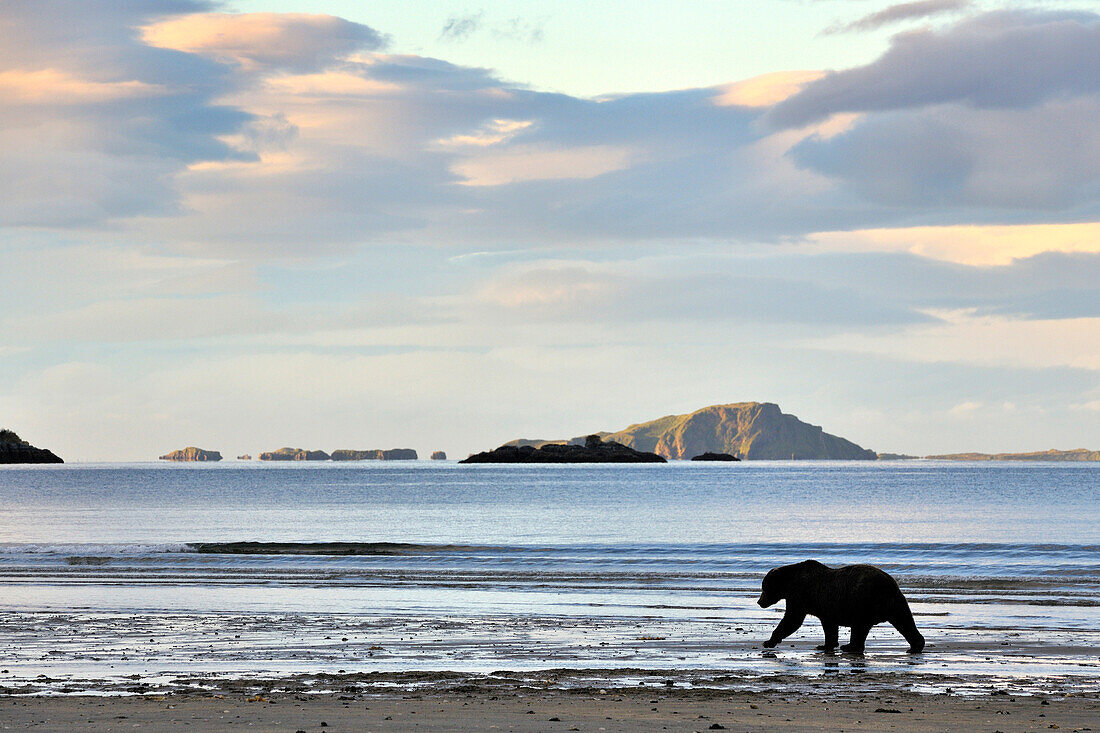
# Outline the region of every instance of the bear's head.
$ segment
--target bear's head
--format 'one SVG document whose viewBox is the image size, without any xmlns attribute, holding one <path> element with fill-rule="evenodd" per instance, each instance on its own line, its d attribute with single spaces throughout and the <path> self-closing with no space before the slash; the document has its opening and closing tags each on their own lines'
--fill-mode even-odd
<svg viewBox="0 0 1100 733">
<path fill-rule="evenodd" d="M 763 608 L 768 608 L 786 597 L 787 585 L 784 570 L 786 568 L 777 568 L 768 572 L 765 576 L 762 582 L 762 589 L 761 594 L 758 600 L 758 604 Z"/>
</svg>

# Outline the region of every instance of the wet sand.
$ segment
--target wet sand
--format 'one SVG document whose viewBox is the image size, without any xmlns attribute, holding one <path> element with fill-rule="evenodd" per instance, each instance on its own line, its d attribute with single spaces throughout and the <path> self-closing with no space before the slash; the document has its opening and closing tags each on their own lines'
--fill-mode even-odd
<svg viewBox="0 0 1100 733">
<path fill-rule="evenodd" d="M 46 731 L 282 731 L 491 731 L 815 731 L 935 731 L 958 730 L 1012 733 L 1019 731 L 1087 731 L 1100 728 L 1100 700 L 1084 696 L 1053 698 L 998 695 L 975 697 L 889 692 L 842 697 L 772 691 L 759 693 L 700 690 L 657 690 L 653 688 L 561 690 L 486 689 L 475 686 L 438 693 L 411 694 L 407 691 L 378 694 L 252 694 L 228 690 L 219 694 L 116 697 L 0 697 L 0 729 Z"/>
</svg>

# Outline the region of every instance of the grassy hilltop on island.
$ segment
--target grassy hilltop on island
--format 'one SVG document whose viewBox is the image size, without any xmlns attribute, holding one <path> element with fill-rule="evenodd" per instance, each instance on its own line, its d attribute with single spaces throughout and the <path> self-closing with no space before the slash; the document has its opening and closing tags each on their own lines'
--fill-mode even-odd
<svg viewBox="0 0 1100 733">
<path fill-rule="evenodd" d="M 827 433 L 820 427 L 803 422 L 793 415 L 786 414 L 774 403 L 743 402 L 705 407 L 688 414 L 666 416 L 655 420 L 631 425 L 619 431 L 597 433 L 603 440 L 617 442 L 639 451 L 652 452 L 669 459 L 685 460 L 704 453 L 728 453 L 747 460 L 827 459 L 842 460 L 876 460 L 877 454 L 841 437 Z M 579 437 L 568 440 L 514 440 L 505 445 L 538 447 L 551 443 L 584 444 L 585 437 Z"/>
</svg>

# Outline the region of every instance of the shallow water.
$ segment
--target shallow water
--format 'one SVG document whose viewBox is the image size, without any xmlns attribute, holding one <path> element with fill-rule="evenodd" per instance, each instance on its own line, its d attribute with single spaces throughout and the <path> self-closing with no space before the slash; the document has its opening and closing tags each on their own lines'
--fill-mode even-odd
<svg viewBox="0 0 1100 733">
<path fill-rule="evenodd" d="M 99 689 L 136 674 L 147 684 L 168 684 L 181 676 L 454 670 L 481 675 L 495 670 L 604 669 L 608 678 L 634 679 L 620 670 L 659 671 L 678 683 L 701 676 L 747 685 L 773 678 L 812 680 L 857 674 L 917 689 L 1009 687 L 1018 691 L 1100 689 L 1100 465 L 879 463 L 798 462 L 621 466 L 459 466 L 452 463 L 116 465 L 0 467 L 0 644 L 5 660 L 0 685 L 22 691 Z M 874 629 L 864 660 L 820 654 L 820 628 L 812 619 L 773 654 L 759 648 L 782 611 L 755 606 L 760 577 L 768 568 L 813 557 L 833 566 L 868 561 L 896 575 L 930 644 L 917 659 L 904 654 L 905 643 L 888 625 Z M 197 542 L 359 542 L 344 556 L 199 552 Z"/>
</svg>

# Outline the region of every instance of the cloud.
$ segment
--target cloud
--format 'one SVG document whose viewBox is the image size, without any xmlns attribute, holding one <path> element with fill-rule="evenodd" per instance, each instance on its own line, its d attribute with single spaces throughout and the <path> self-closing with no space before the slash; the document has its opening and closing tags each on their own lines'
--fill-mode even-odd
<svg viewBox="0 0 1100 733">
<path fill-rule="evenodd" d="M 845 72 L 789 71 L 707 88 L 582 98 L 525 88 L 484 69 L 384 51 L 381 32 L 327 16 L 227 15 L 207 3 L 129 0 L 124 3 L 4 3 L 0 15 L 0 136 L 0 284 L 4 409 L 11 420 L 69 456 L 146 458 L 207 435 L 227 454 L 298 441 L 332 449 L 352 436 L 363 447 L 406 440 L 422 449 L 479 449 L 522 434 L 571 434 L 726 400 L 773 399 L 800 415 L 825 414 L 833 430 L 870 444 L 914 452 L 955 450 L 972 432 L 948 410 L 967 401 L 1004 415 L 982 435 L 987 448 L 1010 450 L 1096 434 L 1100 330 L 1100 198 L 1094 34 L 1098 15 L 1002 11 L 900 36 L 875 63 Z M 489 34 L 526 32 L 486 21 L 478 33 Z"/>
<path fill-rule="evenodd" d="M 1090 13 L 1023 11 L 1000 11 L 977 16 L 940 30 L 929 29 L 896 35 L 888 52 L 869 65 L 831 73 L 775 106 L 767 115 L 767 122 L 778 128 L 800 127 L 842 112 L 879 112 L 961 103 L 976 109 L 1023 109 L 1048 100 L 1100 92 L 1100 16 Z"/>
<path fill-rule="evenodd" d="M 439 34 L 438 38 L 443 41 L 460 42 L 481 31 L 488 30 L 492 37 L 497 40 L 518 41 L 528 43 L 537 43 L 542 41 L 545 33 L 545 18 L 533 20 L 517 16 L 488 25 L 485 22 L 485 10 L 480 10 L 474 13 L 449 16 Z"/>
<path fill-rule="evenodd" d="M 469 133 L 453 135 L 447 138 L 438 140 L 436 144 L 445 148 L 458 148 L 466 146 L 484 147 L 509 141 L 517 135 L 532 127 L 534 121 L 528 120 L 516 120 L 496 119 L 483 124 L 479 129 Z"/>
<path fill-rule="evenodd" d="M 108 6 L 42 2 L 5 4 L 0 11 L 0 86 L 18 102 L 0 107 L 0 148 L 4 163 L 0 181 L 0 225 L 73 227 L 98 225 L 107 221 L 145 215 L 166 215 L 178 211 L 178 197 L 172 177 L 194 161 L 243 158 L 219 138 L 233 133 L 252 118 L 248 113 L 215 102 L 233 83 L 226 68 L 203 59 L 135 42 L 132 29 L 164 13 L 204 8 L 199 3 L 112 3 Z M 52 22 L 60 14 L 66 22 Z"/>
<path fill-rule="evenodd" d="M 924 323 L 936 323 L 940 313 L 968 313 L 977 318 L 990 316 L 1010 321 L 1100 318 L 1100 254 L 1044 253 L 998 266 L 967 266 L 901 253 L 803 254 L 751 259 L 733 266 L 746 277 L 777 278 L 826 282 L 841 291 L 849 291 L 873 304 L 888 305 L 898 310 L 935 316 Z"/>
<path fill-rule="evenodd" d="M 162 20 L 142 28 L 142 38 L 148 45 L 212 57 L 219 60 L 235 62 L 249 69 L 265 68 L 299 72 L 322 68 L 357 51 L 383 49 L 388 43 L 387 38 L 370 27 L 332 16 L 280 13 L 250 13 L 246 14 L 198 13 Z"/>
<path fill-rule="evenodd" d="M 439 38 L 443 40 L 454 41 L 464 40 L 480 28 L 484 17 L 484 11 L 464 15 L 450 15 L 439 33 Z"/>
<path fill-rule="evenodd" d="M 500 153 L 483 155 L 454 164 L 451 169 L 463 178 L 462 184 L 473 186 L 494 186 L 525 181 L 572 179 L 587 179 L 630 167 L 637 154 L 630 149 L 608 146 L 587 146 L 563 149 L 548 149 L 535 146 L 514 146 Z"/>
<path fill-rule="evenodd" d="M 492 32 L 495 38 L 524 42 L 532 44 L 541 42 L 545 34 L 546 18 L 540 18 L 532 21 L 518 16 L 507 19 L 493 28 Z"/>
<path fill-rule="evenodd" d="M 135 80 L 115 81 L 99 81 L 81 78 L 64 71 L 53 69 L 42 69 L 33 71 L 11 70 L 0 72 L 0 92 L 10 100 L 24 104 L 51 104 L 81 102 L 86 103 L 99 103 L 136 97 L 158 95 L 167 92 L 164 87 Z"/>
<path fill-rule="evenodd" d="M 651 269 L 576 262 L 551 262 L 507 268 L 479 290 L 479 301 L 499 310 L 495 317 L 508 321 L 559 321 L 563 323 L 636 323 L 645 322 L 766 324 L 843 330 L 848 327 L 877 327 L 926 322 L 931 319 L 913 309 L 893 307 L 884 298 L 864 296 L 857 287 L 824 285 L 798 275 L 784 277 L 780 272 L 739 274 L 731 262 L 716 262 L 713 270 L 729 268 L 730 272 L 658 272 Z"/>
<path fill-rule="evenodd" d="M 3 28 L 26 26 L 38 42 L 0 49 L 0 82 L 32 102 L 0 109 L 0 135 L 7 164 L 0 176 L 0 220 L 10 225 L 81 228 L 121 227 L 133 241 L 228 258 L 321 257 L 367 244 L 425 245 L 484 250 L 711 239 L 734 247 L 831 232 L 973 225 L 1033 225 L 1093 222 L 1100 216 L 1100 133 L 1088 122 L 1100 112 L 1089 70 L 1092 36 L 1100 21 L 1088 13 L 1003 12 L 986 14 L 940 29 L 901 35 L 881 58 L 866 67 L 840 72 L 788 71 L 710 88 L 585 99 L 527 89 L 497 78 L 491 71 L 418 56 L 383 53 L 384 36 L 373 29 L 328 16 L 213 13 L 207 5 L 136 5 L 112 6 L 110 24 L 91 18 L 86 35 L 59 37 L 32 12 L 12 17 Z M 68 63 L 75 46 L 103 63 Z M 797 108 L 797 126 L 768 126 Z M 863 238 L 866 246 L 899 247 L 883 236 Z M 1005 87 L 1030 89 L 1011 105 Z M 941 57 L 954 60 L 958 74 L 941 64 Z M 861 83 L 838 83 L 854 73 Z"/>
<path fill-rule="evenodd" d="M 913 227 L 814 233 L 806 239 L 831 251 L 902 251 L 944 261 L 977 266 L 1008 265 L 1014 260 L 1027 258 L 1046 252 L 1081 253 L 1100 253 L 1100 222 L 1070 224 L 1026 224 L 990 226 L 965 225 L 955 226 Z"/>
<path fill-rule="evenodd" d="M 973 6 L 971 0 L 918 0 L 914 2 L 900 3 L 869 14 L 849 23 L 832 26 L 825 31 L 826 34 L 873 31 L 888 25 L 904 21 L 927 18 L 946 13 L 960 11 Z"/>
<path fill-rule="evenodd" d="M 713 99 L 715 104 L 721 106 L 770 107 L 796 94 L 807 84 L 817 80 L 824 76 L 824 72 L 812 70 L 785 71 L 766 74 L 719 87 L 719 92 Z"/>
<path fill-rule="evenodd" d="M 971 418 L 979 410 L 984 406 L 983 403 L 975 401 L 967 401 L 956 404 L 948 411 L 953 417 Z"/>
<path fill-rule="evenodd" d="M 1100 372 L 1100 317 L 1019 321 L 1011 317 L 981 316 L 969 310 L 933 312 L 939 323 L 888 335 L 849 334 L 807 341 L 806 345 L 842 352 L 847 351 L 885 356 L 908 361 L 943 362 L 1036 369 L 1064 367 Z M 1028 345 L 1026 349 L 1019 348 L 1021 343 Z"/>
<path fill-rule="evenodd" d="M 969 221 L 976 223 L 1047 221 L 1063 218 L 1090 222 L 1100 215 L 1097 196 L 1100 191 L 1100 129 L 1088 122 L 1100 113 L 1100 96 L 1052 101 L 1027 109 L 976 110 L 962 104 L 872 115 L 833 138 L 808 137 L 793 148 L 791 155 L 800 166 L 828 176 L 866 202 L 927 212 L 942 224 Z"/>
</svg>

